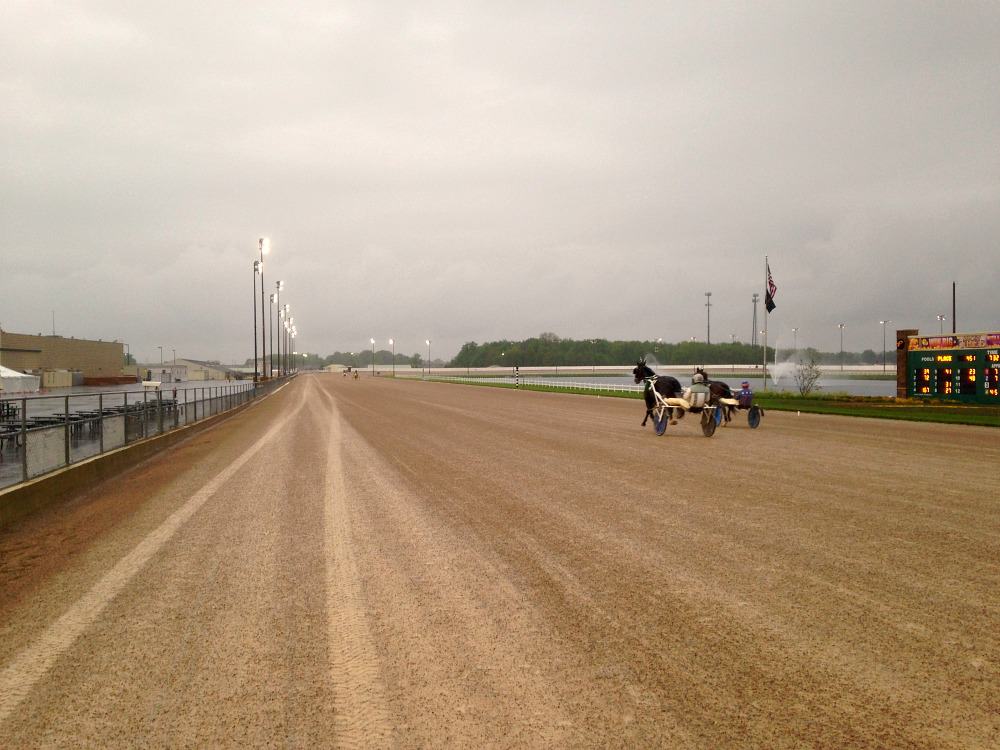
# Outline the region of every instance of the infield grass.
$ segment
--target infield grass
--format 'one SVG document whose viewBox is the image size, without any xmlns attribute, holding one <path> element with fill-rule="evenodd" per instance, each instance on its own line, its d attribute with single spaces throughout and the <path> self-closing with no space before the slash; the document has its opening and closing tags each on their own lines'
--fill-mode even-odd
<svg viewBox="0 0 1000 750">
<path fill-rule="evenodd" d="M 804 396 L 787 392 L 775 392 L 765 391 L 755 393 L 755 403 L 766 410 L 789 411 L 847 416 L 1000 427 L 1000 408 L 980 405 L 960 405 L 937 402 L 916 402 L 912 400 L 877 397 L 852 396 L 847 394 L 828 393 Z M 529 384 L 521 384 L 519 390 L 564 393 L 592 396 L 641 399 L 641 392 L 617 391 L 598 391 L 589 389 Z M 436 382 L 487 387 L 515 389 L 514 383 L 454 381 L 435 378 L 429 378 Z"/>
</svg>

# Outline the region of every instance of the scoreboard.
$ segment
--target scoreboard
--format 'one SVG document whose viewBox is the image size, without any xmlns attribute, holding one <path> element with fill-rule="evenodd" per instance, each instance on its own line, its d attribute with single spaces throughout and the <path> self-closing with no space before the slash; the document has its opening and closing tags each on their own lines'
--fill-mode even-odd
<svg viewBox="0 0 1000 750">
<path fill-rule="evenodd" d="M 931 336 L 906 336 L 907 396 L 913 398 L 943 399 L 961 402 L 995 404 L 1000 405 L 1000 333 L 990 333 Z"/>
</svg>

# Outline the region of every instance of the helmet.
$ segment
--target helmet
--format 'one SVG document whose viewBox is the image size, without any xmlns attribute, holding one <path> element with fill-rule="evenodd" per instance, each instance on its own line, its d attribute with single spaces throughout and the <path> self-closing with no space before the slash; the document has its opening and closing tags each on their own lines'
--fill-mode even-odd
<svg viewBox="0 0 1000 750">
<path fill-rule="evenodd" d="M 702 383 L 704 379 L 703 375 L 700 373 L 696 373 L 692 378 L 692 382 L 693 384 Z"/>
<path fill-rule="evenodd" d="M 744 387 L 749 387 L 750 383 L 749 382 L 745 380 L 741 382 L 741 386 Z"/>
</svg>

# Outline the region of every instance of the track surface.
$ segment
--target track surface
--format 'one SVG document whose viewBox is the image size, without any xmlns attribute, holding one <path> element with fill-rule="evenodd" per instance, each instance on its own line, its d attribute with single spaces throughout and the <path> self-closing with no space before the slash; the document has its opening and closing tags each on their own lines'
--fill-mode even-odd
<svg viewBox="0 0 1000 750">
<path fill-rule="evenodd" d="M 1000 437 L 995 430 L 769 412 L 757 432 L 738 421 L 707 441 L 690 418 L 660 438 L 638 427 L 643 408 L 635 401 L 336 376 L 303 376 L 267 400 L 94 491 L 0 534 L 0 746 L 338 746 L 995 747 L 1000 743 Z"/>
</svg>

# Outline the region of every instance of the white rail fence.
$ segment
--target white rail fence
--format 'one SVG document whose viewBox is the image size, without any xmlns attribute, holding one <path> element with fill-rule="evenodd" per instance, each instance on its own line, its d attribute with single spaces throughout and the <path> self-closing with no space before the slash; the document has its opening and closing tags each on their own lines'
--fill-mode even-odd
<svg viewBox="0 0 1000 750">
<path fill-rule="evenodd" d="M 512 386 L 539 386 L 548 389 L 554 388 L 565 389 L 578 389 L 599 392 L 641 393 L 644 386 L 635 384 L 583 382 L 551 378 L 542 378 L 520 377 L 510 375 L 489 377 L 455 376 L 447 376 L 433 375 L 429 380 L 478 384 L 487 383 L 502 384 Z"/>
</svg>

